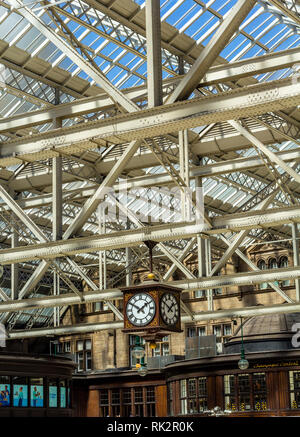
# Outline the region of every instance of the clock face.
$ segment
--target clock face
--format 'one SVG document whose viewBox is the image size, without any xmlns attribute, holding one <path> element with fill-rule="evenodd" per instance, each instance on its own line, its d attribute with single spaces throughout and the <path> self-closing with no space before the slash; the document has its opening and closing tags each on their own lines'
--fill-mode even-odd
<svg viewBox="0 0 300 437">
<path fill-rule="evenodd" d="M 126 308 L 126 312 L 128 320 L 135 326 L 144 326 L 150 323 L 154 317 L 155 313 L 155 302 L 153 298 L 149 294 L 145 293 L 138 293 L 133 296 L 128 300 Z"/>
<path fill-rule="evenodd" d="M 164 322 L 168 325 L 173 325 L 177 323 L 179 316 L 179 305 L 174 295 L 170 293 L 165 293 L 162 297 L 160 301 L 160 309 L 162 318 Z"/>
</svg>

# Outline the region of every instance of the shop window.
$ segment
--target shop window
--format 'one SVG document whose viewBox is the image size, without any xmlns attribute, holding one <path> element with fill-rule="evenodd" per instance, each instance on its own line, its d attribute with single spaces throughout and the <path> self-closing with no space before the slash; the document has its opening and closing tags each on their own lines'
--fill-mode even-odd
<svg viewBox="0 0 300 437">
<path fill-rule="evenodd" d="M 201 298 L 205 297 L 205 290 L 197 290 L 196 292 L 195 290 L 194 297 L 197 298 Z"/>
<path fill-rule="evenodd" d="M 58 406 L 58 391 L 57 380 L 55 379 L 48 379 L 48 397 L 49 407 L 53 408 L 57 408 Z"/>
<path fill-rule="evenodd" d="M 201 377 L 199 378 L 192 378 L 180 380 L 180 396 L 181 414 L 193 414 L 207 410 L 207 381 L 206 377 Z"/>
<path fill-rule="evenodd" d="M 100 390 L 99 397 L 100 395 L 100 416 L 104 417 L 108 416 L 110 411 L 112 416 L 116 417 L 120 416 L 127 417 L 131 417 L 135 416 L 140 417 L 156 417 L 156 407 L 155 388 L 153 385 L 148 387 L 141 387 L 117 389 L 106 389 Z"/>
<path fill-rule="evenodd" d="M 61 380 L 59 384 L 60 388 L 60 407 L 62 408 L 66 408 L 66 381 L 62 380 Z"/>
<path fill-rule="evenodd" d="M 13 377 L 13 405 L 16 407 L 27 407 L 28 405 L 28 385 L 27 378 L 25 377 Z"/>
<path fill-rule="evenodd" d="M 198 379 L 198 392 L 199 412 L 202 412 L 208 410 L 207 395 L 207 378 L 205 377 L 201 377 L 199 378 Z"/>
<path fill-rule="evenodd" d="M 155 387 L 146 387 L 146 403 L 147 417 L 155 417 Z"/>
<path fill-rule="evenodd" d="M 71 408 L 72 406 L 71 395 L 71 391 L 69 387 L 68 387 L 67 391 L 68 395 L 68 408 Z"/>
<path fill-rule="evenodd" d="M 187 381 L 185 380 L 181 380 L 180 383 L 180 400 L 181 410 L 181 414 L 187 414 Z"/>
<path fill-rule="evenodd" d="M 111 394 L 111 400 L 112 412 L 112 416 L 115 417 L 120 416 L 121 401 L 120 396 L 120 390 L 118 389 L 112 389 Z"/>
<path fill-rule="evenodd" d="M 267 409 L 267 392 L 266 381 L 266 377 L 265 373 L 254 373 L 252 376 L 253 391 L 253 395 L 254 409 L 258 411 L 265 410 Z"/>
<path fill-rule="evenodd" d="M 190 378 L 189 380 L 188 378 L 187 389 L 187 405 L 188 413 L 191 414 L 196 413 L 197 411 L 196 389 L 196 378 Z"/>
<path fill-rule="evenodd" d="M 260 260 L 258 263 L 258 268 L 261 270 L 266 270 L 267 267 L 265 262 L 264 260 Z M 264 289 L 268 288 L 268 283 L 260 283 L 259 286 L 260 289 Z"/>
<path fill-rule="evenodd" d="M 243 375 L 238 375 L 238 390 L 239 410 L 242 411 L 251 410 L 250 395 L 250 385 L 249 374 L 241 374 Z"/>
<path fill-rule="evenodd" d="M 135 416 L 140 417 L 144 417 L 144 413 L 143 406 L 144 408 L 143 395 L 143 390 L 140 386 L 139 388 L 135 388 L 134 392 L 135 406 Z"/>
<path fill-rule="evenodd" d="M 252 374 L 224 375 L 224 382 L 225 409 L 233 411 L 245 411 L 254 410 L 258 411 L 267 410 L 267 393 L 265 373 L 254 373 Z"/>
<path fill-rule="evenodd" d="M 100 390 L 100 417 L 108 417 L 109 415 L 109 402 L 108 391 L 107 389 L 104 389 Z"/>
<path fill-rule="evenodd" d="M 152 355 L 153 357 L 160 356 L 165 356 L 169 355 L 169 338 L 170 337 L 166 336 L 162 338 L 161 342 L 158 342 L 156 348 L 152 350 Z"/>
<path fill-rule="evenodd" d="M 133 415 L 132 408 L 132 403 L 131 388 L 127 388 L 122 390 L 123 402 L 123 416 L 125 417 L 129 417 Z"/>
<path fill-rule="evenodd" d="M 290 407 L 293 409 L 300 409 L 300 372 L 298 371 L 290 371 L 289 374 L 289 382 L 290 402 Z"/>
<path fill-rule="evenodd" d="M 43 378 L 30 378 L 30 397 L 31 401 L 30 403 L 31 407 L 43 407 L 44 405 L 44 393 L 43 382 Z"/>
<path fill-rule="evenodd" d="M 92 369 L 91 341 L 92 340 L 89 339 L 85 340 L 80 340 L 76 342 L 76 355 L 77 371 L 79 372 L 84 371 L 88 371 Z"/>
<path fill-rule="evenodd" d="M 224 385 L 225 405 L 225 409 L 235 411 L 237 408 L 235 392 L 235 379 L 234 375 L 225 375 L 224 378 Z"/>
<path fill-rule="evenodd" d="M 10 390 L 11 392 L 10 385 L 10 377 L 8 376 L 0 376 L 0 407 L 10 406 Z"/>
</svg>

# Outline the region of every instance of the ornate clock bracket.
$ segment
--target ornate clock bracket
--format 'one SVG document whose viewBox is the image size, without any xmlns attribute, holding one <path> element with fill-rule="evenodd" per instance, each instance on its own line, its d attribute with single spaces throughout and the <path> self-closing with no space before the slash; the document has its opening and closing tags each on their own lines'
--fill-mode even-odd
<svg viewBox="0 0 300 437">
<path fill-rule="evenodd" d="M 150 271 L 148 275 L 148 278 L 152 280 L 156 280 L 153 271 L 153 249 L 158 243 L 154 241 L 150 240 L 146 240 L 148 241 L 144 241 L 144 244 L 148 247 L 149 251 L 149 259 Z"/>
</svg>

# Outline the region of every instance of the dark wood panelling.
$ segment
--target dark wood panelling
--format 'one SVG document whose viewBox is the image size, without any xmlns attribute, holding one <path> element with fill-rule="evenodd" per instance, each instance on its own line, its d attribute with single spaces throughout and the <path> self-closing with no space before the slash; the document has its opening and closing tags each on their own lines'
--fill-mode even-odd
<svg viewBox="0 0 300 437">
<path fill-rule="evenodd" d="M 90 390 L 88 391 L 87 408 L 87 417 L 99 417 L 99 390 Z"/>
<path fill-rule="evenodd" d="M 289 408 L 290 407 L 289 402 L 289 393 L 288 376 L 288 372 L 286 371 L 282 371 L 278 372 L 278 385 L 277 383 L 279 398 L 279 410 L 284 410 Z"/>
<path fill-rule="evenodd" d="M 156 416 L 159 417 L 163 417 L 167 416 L 167 389 L 166 385 L 159 385 L 161 386 L 156 386 L 155 392 L 156 396 Z"/>
<path fill-rule="evenodd" d="M 213 406 L 218 406 L 222 408 L 222 409 L 225 407 L 224 402 L 224 388 L 223 377 L 221 376 L 216 376 L 215 381 L 215 405 Z"/>
</svg>

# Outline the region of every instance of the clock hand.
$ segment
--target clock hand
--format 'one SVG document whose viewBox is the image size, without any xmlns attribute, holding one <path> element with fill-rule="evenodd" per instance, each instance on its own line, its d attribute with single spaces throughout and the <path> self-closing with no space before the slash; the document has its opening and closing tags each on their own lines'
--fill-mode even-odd
<svg viewBox="0 0 300 437">
<path fill-rule="evenodd" d="M 175 303 L 171 304 L 169 307 L 166 303 L 166 306 L 168 310 L 168 313 L 172 307 L 173 309 L 174 304 Z"/>
<path fill-rule="evenodd" d="M 143 307 L 139 308 L 137 312 L 140 313 L 138 312 L 143 311 L 144 314 L 144 308 L 149 304 L 145 303 Z"/>
<path fill-rule="evenodd" d="M 139 313 L 140 307 L 136 306 L 138 305 L 132 304 L 132 306 L 136 308 L 138 311 Z"/>
</svg>

